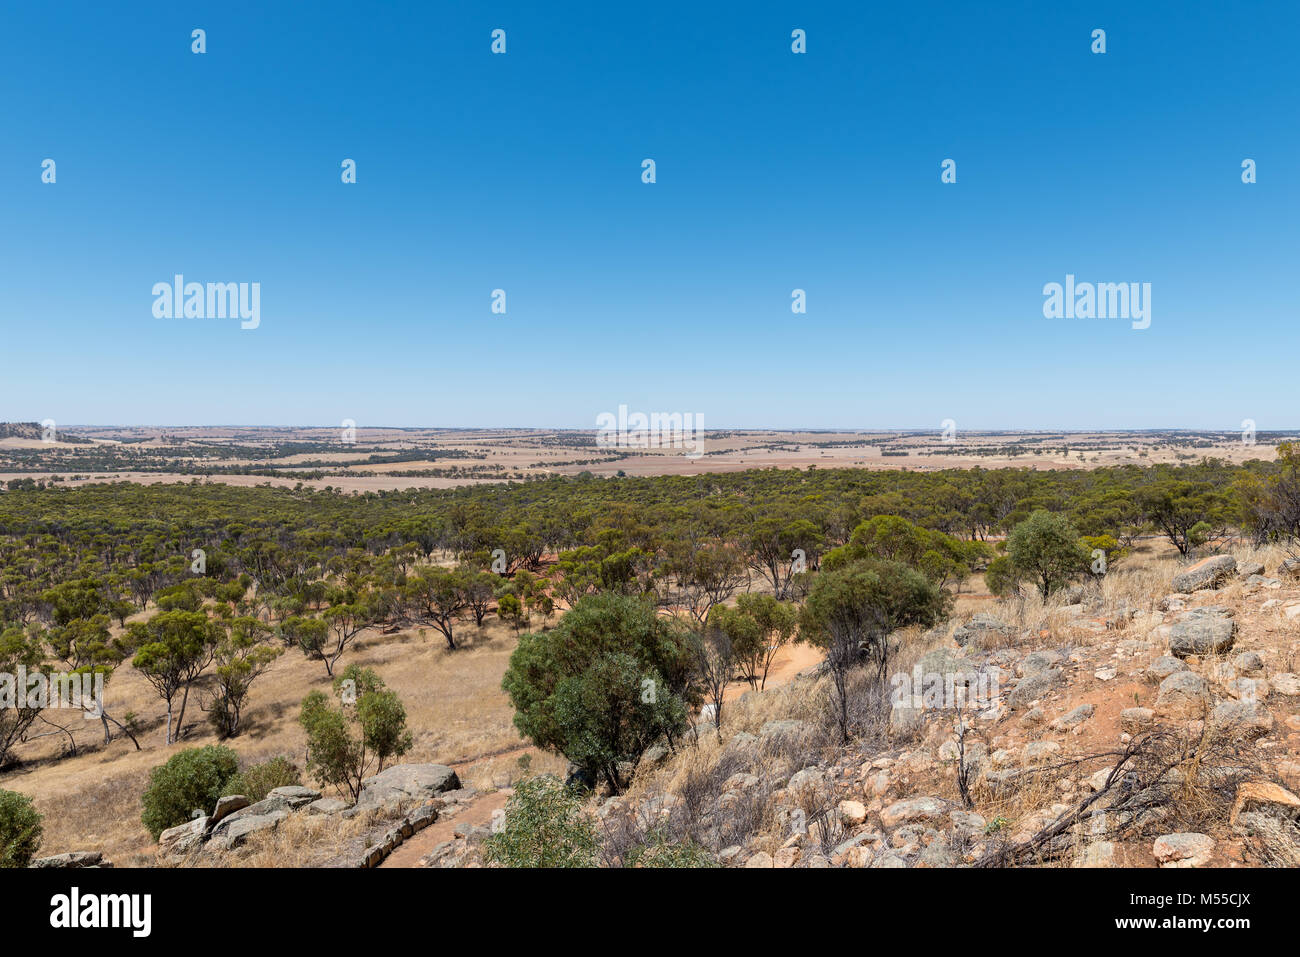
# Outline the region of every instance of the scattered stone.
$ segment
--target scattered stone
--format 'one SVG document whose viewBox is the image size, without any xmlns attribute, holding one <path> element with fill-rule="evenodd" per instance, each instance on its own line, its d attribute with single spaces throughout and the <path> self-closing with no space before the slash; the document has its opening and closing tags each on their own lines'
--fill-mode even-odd
<svg viewBox="0 0 1300 957">
<path fill-rule="evenodd" d="M 33 868 L 70 868 L 111 867 L 111 864 L 104 862 L 102 853 L 95 851 L 74 851 L 49 856 L 32 860 L 29 866 Z"/>
<path fill-rule="evenodd" d="M 1274 722 L 1272 715 L 1261 702 L 1254 700 L 1221 701 L 1213 710 L 1210 716 L 1211 724 L 1234 733 L 1244 734 L 1253 737 L 1267 734 L 1272 730 Z"/>
<path fill-rule="evenodd" d="M 1208 606 L 1183 612 L 1171 627 L 1169 637 L 1169 654 L 1182 658 L 1194 655 L 1220 654 L 1230 649 L 1234 643 L 1237 626 L 1229 610 L 1219 606 Z"/>
<path fill-rule="evenodd" d="M 920 821 L 934 823 L 945 817 L 951 809 L 951 804 L 937 797 L 924 796 L 912 798 L 897 802 L 881 810 L 880 815 L 882 824 L 889 829 Z"/>
<path fill-rule="evenodd" d="M 976 614 L 966 625 L 959 625 L 952 633 L 952 638 L 958 645 L 965 646 L 972 643 L 983 644 L 987 642 L 990 636 L 996 636 L 992 642 L 996 644 L 996 638 L 1008 638 L 1014 635 L 1014 629 L 1009 625 L 986 613 Z"/>
<path fill-rule="evenodd" d="M 1237 576 L 1248 579 L 1253 576 L 1261 576 L 1265 571 L 1265 567 L 1263 563 L 1255 561 L 1239 562 L 1236 570 Z"/>
<path fill-rule="evenodd" d="M 1095 678 L 1102 681 L 1110 681 L 1117 677 L 1118 672 L 1116 668 L 1112 666 L 1108 666 L 1097 670 L 1094 674 Z"/>
<path fill-rule="evenodd" d="M 1291 557 L 1282 561 L 1277 572 L 1278 576 L 1284 578 L 1300 578 L 1300 558 Z"/>
<path fill-rule="evenodd" d="M 1132 734 L 1137 734 L 1149 729 L 1154 726 L 1155 713 L 1152 709 L 1141 707 L 1125 708 L 1120 715 L 1120 726 L 1123 731 Z"/>
<path fill-rule="evenodd" d="M 1157 684 L 1176 672 L 1185 670 L 1189 667 L 1179 658 L 1169 655 L 1162 655 L 1153 661 L 1151 665 L 1146 669 L 1145 676 L 1148 681 Z"/>
<path fill-rule="evenodd" d="M 1284 788 L 1274 783 L 1266 781 L 1251 781 L 1243 784 L 1239 787 L 1230 816 L 1230 824 L 1236 826 L 1239 815 L 1243 812 L 1265 807 L 1277 807 L 1285 809 L 1286 813 L 1294 816 L 1300 807 L 1300 798 Z"/>
<path fill-rule="evenodd" d="M 839 803 L 839 811 L 842 821 L 851 826 L 856 826 L 865 822 L 867 814 L 866 807 L 860 802 L 853 800 L 844 800 Z"/>
<path fill-rule="evenodd" d="M 1189 670 L 1174 673 L 1161 682 L 1154 710 L 1159 715 L 1174 718 L 1199 718 L 1203 715 L 1210 702 L 1208 683 L 1201 676 Z"/>
<path fill-rule="evenodd" d="M 1154 841 L 1152 850 L 1154 856 L 1161 867 L 1180 868 L 1192 868 L 1202 866 L 1208 862 L 1214 850 L 1215 842 L 1207 835 L 1199 833 L 1175 833 L 1161 836 Z"/>
<path fill-rule="evenodd" d="M 1052 723 L 1052 728 L 1059 731 L 1071 730 L 1081 724 L 1093 715 L 1095 709 L 1091 703 L 1085 703 L 1075 708 L 1066 714 L 1059 717 Z"/>
<path fill-rule="evenodd" d="M 1272 690 L 1282 695 L 1289 696 L 1300 696 L 1300 677 L 1293 673 L 1285 672 L 1274 674 L 1271 680 Z"/>
<path fill-rule="evenodd" d="M 1174 577 L 1171 584 L 1175 592 L 1190 593 L 1200 589 L 1212 588 L 1231 577 L 1236 572 L 1237 566 L 1236 560 L 1231 555 L 1217 555 L 1200 560 Z"/>
<path fill-rule="evenodd" d="M 1064 673 L 1059 669 L 1049 669 L 1024 677 L 1007 696 L 1007 705 L 1012 710 L 1020 710 L 1028 707 L 1043 697 L 1060 683 Z"/>
<path fill-rule="evenodd" d="M 746 868 L 770 868 L 774 867 L 774 861 L 771 855 L 764 851 L 760 851 L 748 859 L 743 866 Z"/>
</svg>

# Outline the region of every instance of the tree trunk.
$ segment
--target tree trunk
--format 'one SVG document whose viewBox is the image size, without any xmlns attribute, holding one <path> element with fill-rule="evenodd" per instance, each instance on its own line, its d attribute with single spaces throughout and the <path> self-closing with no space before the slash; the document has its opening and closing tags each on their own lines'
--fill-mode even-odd
<svg viewBox="0 0 1300 957">
<path fill-rule="evenodd" d="M 183 719 L 187 704 L 190 685 L 187 683 L 184 688 L 182 703 L 176 726 L 176 741 L 183 735 Z"/>
</svg>

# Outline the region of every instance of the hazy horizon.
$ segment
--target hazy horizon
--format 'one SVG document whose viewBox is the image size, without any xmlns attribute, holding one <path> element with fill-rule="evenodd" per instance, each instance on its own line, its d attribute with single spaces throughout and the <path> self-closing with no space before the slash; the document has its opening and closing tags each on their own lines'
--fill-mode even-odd
<svg viewBox="0 0 1300 957">
<path fill-rule="evenodd" d="M 198 423 L 194 422 L 148 423 L 105 422 L 101 423 L 59 423 L 60 429 L 230 429 L 331 430 L 340 428 L 338 423 Z M 1229 435 L 1242 433 L 1242 428 L 1150 426 L 1107 428 L 1068 427 L 1046 428 L 986 427 L 975 425 L 958 429 L 958 435 L 962 432 L 983 434 L 1124 433 L 1212 433 Z M 939 426 L 813 426 L 778 427 L 757 425 L 711 424 L 706 421 L 702 431 L 751 431 L 785 433 L 922 433 L 943 431 Z M 371 423 L 357 422 L 355 428 L 360 432 L 370 430 L 539 431 L 596 432 L 597 426 L 555 425 L 532 426 L 502 424 L 468 425 Z M 1257 434 L 1281 434 L 1300 431 L 1299 426 L 1293 428 L 1280 427 L 1255 430 Z M 2 422 L 32 421 L 8 419 Z"/>
</svg>

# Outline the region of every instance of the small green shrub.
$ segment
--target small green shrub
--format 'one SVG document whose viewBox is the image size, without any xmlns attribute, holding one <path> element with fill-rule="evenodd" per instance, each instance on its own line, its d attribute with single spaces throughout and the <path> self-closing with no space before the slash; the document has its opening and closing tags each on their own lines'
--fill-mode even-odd
<svg viewBox="0 0 1300 957">
<path fill-rule="evenodd" d="M 287 757 L 277 756 L 263 763 L 250 766 L 230 779 L 223 791 L 224 795 L 243 795 L 253 802 L 258 802 L 267 797 L 270 791 L 278 787 L 301 785 L 301 771 Z"/>
<path fill-rule="evenodd" d="M 594 867 L 597 863 L 599 844 L 595 826 L 583 811 L 580 799 L 556 777 L 548 775 L 521 780 L 507 804 L 505 826 L 484 842 L 486 861 L 501 867 L 528 868 Z"/>
<path fill-rule="evenodd" d="M 150 784 L 142 796 L 142 823 L 156 841 L 162 831 L 189 821 L 194 810 L 209 814 L 231 780 L 238 772 L 236 752 L 222 746 L 206 746 L 180 751 L 162 765 L 152 770 Z"/>
<path fill-rule="evenodd" d="M 0 868 L 26 868 L 42 842 L 42 817 L 36 810 L 30 798 L 17 792 L 0 790 Z"/>
</svg>

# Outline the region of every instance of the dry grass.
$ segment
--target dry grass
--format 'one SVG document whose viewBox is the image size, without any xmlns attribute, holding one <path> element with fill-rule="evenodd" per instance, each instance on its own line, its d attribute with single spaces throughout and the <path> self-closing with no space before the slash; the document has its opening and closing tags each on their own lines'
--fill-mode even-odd
<svg viewBox="0 0 1300 957">
<path fill-rule="evenodd" d="M 154 845 L 140 822 L 140 796 L 148 782 L 149 772 L 181 748 L 219 743 L 192 693 L 186 715 L 186 738 L 168 748 L 163 742 L 164 705 L 141 675 L 128 664 L 118 669 L 104 690 L 109 713 L 120 719 L 129 711 L 140 716 L 140 752 L 120 733 L 105 747 L 100 724 L 74 716 L 59 721 L 71 728 L 80 753 L 63 758 L 63 734 L 39 738 L 15 749 L 21 764 L 0 776 L 0 787 L 30 795 L 46 820 L 42 854 L 74 850 L 100 850 L 118 866 L 153 864 Z M 344 657 L 340 665 L 354 663 L 373 668 L 404 701 L 415 746 L 403 761 L 453 764 L 466 783 L 482 788 L 511 783 L 520 774 L 519 757 L 530 753 L 533 771 L 564 771 L 564 761 L 531 748 L 513 726 L 513 709 L 499 684 L 517 639 L 504 624 L 490 619 L 481 631 L 467 625 L 457 636 L 466 646 L 450 653 L 439 634 L 412 631 L 391 635 L 367 633 Z M 290 648 L 253 687 L 246 732 L 222 743 L 238 752 L 242 766 L 284 755 L 304 767 L 306 737 L 297 723 L 298 705 L 310 690 L 329 687 L 324 665 Z"/>
</svg>

